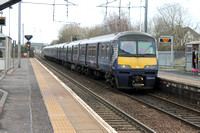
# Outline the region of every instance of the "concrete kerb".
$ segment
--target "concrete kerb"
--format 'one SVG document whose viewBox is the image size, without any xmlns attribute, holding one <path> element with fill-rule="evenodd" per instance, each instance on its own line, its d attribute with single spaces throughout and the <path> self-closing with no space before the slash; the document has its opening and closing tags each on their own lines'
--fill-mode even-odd
<svg viewBox="0 0 200 133">
<path fill-rule="evenodd" d="M 6 100 L 8 94 L 9 93 L 5 91 L 1 89 L 0 88 L 0 92 L 4 93 L 3 94 L 0 100 L 0 114 L 2 112 L 3 106 Z M 4 78 L 7 73 L 12 74 L 14 71 L 15 70 L 10 68 L 9 70 L 4 73 L 6 74 L 0 75 L 1 77 L 0 76 L 0 81 Z M 17 63 L 16 61 L 15 65 Z"/>
<path fill-rule="evenodd" d="M 5 91 L 1 89 L 0 88 L 0 92 L 4 93 L 3 94 L 0 100 L 0 112 L 2 112 L 3 106 L 6 100 L 8 94 L 9 93 Z M 0 81 L 3 79 L 6 74 L 4 74 L 0 77 Z"/>
<path fill-rule="evenodd" d="M 1 97 L 0 104 L 0 113 L 2 111 L 4 103 L 5 103 L 8 93 L 8 92 L 5 91 L 0 89 L 1 92 L 3 92 L 3 96 Z"/>
</svg>

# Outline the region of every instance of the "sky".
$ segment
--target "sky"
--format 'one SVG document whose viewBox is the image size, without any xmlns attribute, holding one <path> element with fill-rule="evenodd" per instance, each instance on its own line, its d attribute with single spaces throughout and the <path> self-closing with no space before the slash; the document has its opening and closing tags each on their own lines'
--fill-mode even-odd
<svg viewBox="0 0 200 133">
<path fill-rule="evenodd" d="M 68 7 L 68 17 L 67 14 L 67 6 L 65 5 L 67 0 L 59 0 L 55 0 L 55 9 L 53 6 L 54 0 L 23 0 L 21 6 L 21 13 L 22 33 L 22 43 L 25 43 L 27 41 L 23 37 L 23 35 L 33 35 L 31 42 L 45 43 L 47 44 L 54 40 L 58 39 L 58 35 L 59 31 L 65 24 L 76 23 L 83 27 L 91 27 L 102 23 L 105 17 L 106 10 L 105 7 L 96 7 L 106 3 L 106 0 L 69 0 L 67 1 L 71 3 Z M 195 22 L 200 22 L 199 9 L 200 1 L 196 0 L 148 0 L 148 21 L 156 14 L 157 7 L 161 6 L 167 3 L 178 3 L 182 4 L 184 8 L 188 9 L 188 10 L 191 15 L 191 19 Z M 3 26 L 3 34 L 8 36 L 10 35 L 12 39 L 18 41 L 18 4 L 14 4 L 11 9 L 8 8 L 3 10 L 2 16 L 6 18 L 6 26 Z M 130 18 L 132 23 L 144 21 L 144 8 L 130 8 Z M 130 6 L 136 6 L 136 7 L 145 5 L 145 0 L 121 0 L 121 6 L 128 7 L 130 1 Z M 118 8 L 107 8 L 107 14 L 110 14 L 114 12 L 118 14 L 119 10 Z M 119 6 L 119 0 L 117 0 L 114 2 L 109 4 L 108 6 Z M 128 14 L 129 12 L 128 8 L 123 8 L 124 13 Z M 35 4 L 37 3 L 49 3 L 47 4 Z M 107 0 L 112 1 L 114 0 Z"/>
<path fill-rule="evenodd" d="M 2 4 L 8 1 L 9 0 L 0 0 L 0 4 Z"/>
</svg>

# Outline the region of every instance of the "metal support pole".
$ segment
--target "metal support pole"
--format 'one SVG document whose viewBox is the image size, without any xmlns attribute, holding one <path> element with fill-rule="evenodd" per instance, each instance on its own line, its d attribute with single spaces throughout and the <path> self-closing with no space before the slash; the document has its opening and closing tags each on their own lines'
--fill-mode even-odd
<svg viewBox="0 0 200 133">
<path fill-rule="evenodd" d="M 121 0 L 119 0 L 119 32 L 121 32 Z"/>
<path fill-rule="evenodd" d="M 25 45 L 24 40 L 24 24 L 22 24 L 22 44 Z"/>
<path fill-rule="evenodd" d="M 29 59 L 29 53 L 31 52 L 27 51 L 27 59 Z"/>
<path fill-rule="evenodd" d="M 130 12 L 130 7 L 131 3 L 129 1 L 129 8 L 128 6 L 129 14 L 129 19 L 128 30 L 131 30 L 131 25 Z"/>
<path fill-rule="evenodd" d="M 2 18 L 3 12 L 1 11 L 0 13 Z M 2 29 L 3 30 L 1 25 L 1 34 L 2 33 L 3 33 Z"/>
<path fill-rule="evenodd" d="M 21 66 L 21 2 L 19 2 L 18 16 L 18 68 L 22 67 Z"/>
<path fill-rule="evenodd" d="M 14 69 L 15 56 L 15 50 L 16 42 L 17 41 L 13 40 L 13 67 Z"/>
<path fill-rule="evenodd" d="M 148 24 L 147 19 L 148 14 L 147 16 L 148 12 L 148 0 L 145 0 L 145 17 L 144 26 L 144 30 L 147 34 L 147 22 Z"/>
<path fill-rule="evenodd" d="M 174 62 L 174 55 L 173 52 L 174 54 L 173 49 L 173 36 L 171 36 L 171 67 L 173 70 Z"/>
<path fill-rule="evenodd" d="M 12 8 L 10 5 L 9 10 L 9 38 L 10 36 L 10 24 L 11 20 L 10 15 L 10 11 Z"/>
</svg>

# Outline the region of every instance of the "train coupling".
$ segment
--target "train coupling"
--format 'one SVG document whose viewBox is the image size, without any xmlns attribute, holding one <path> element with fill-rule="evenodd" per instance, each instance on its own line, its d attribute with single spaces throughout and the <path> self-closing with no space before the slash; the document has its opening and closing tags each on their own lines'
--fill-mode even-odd
<svg viewBox="0 0 200 133">
<path fill-rule="evenodd" d="M 144 85 L 144 78 L 141 76 L 133 76 L 132 79 L 132 85 L 134 88 L 143 87 Z"/>
</svg>

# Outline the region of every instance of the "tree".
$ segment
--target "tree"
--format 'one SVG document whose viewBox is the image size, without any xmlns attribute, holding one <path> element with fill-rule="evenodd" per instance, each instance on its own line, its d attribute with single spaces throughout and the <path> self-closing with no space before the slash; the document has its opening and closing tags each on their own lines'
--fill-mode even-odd
<svg viewBox="0 0 200 133">
<path fill-rule="evenodd" d="M 104 29 L 104 33 L 107 34 L 119 32 L 131 30 L 129 28 L 129 22 L 128 17 L 124 14 L 126 13 L 121 13 L 120 20 L 119 17 L 116 13 L 112 13 L 114 14 L 110 14 L 108 18 L 103 21 Z"/>
<path fill-rule="evenodd" d="M 150 30 L 150 34 L 151 34 L 156 37 L 157 40 L 160 36 L 173 36 L 174 44 L 174 49 L 178 50 L 179 49 L 183 49 L 184 46 L 187 41 L 186 35 L 185 35 L 188 31 L 184 30 L 190 28 L 187 28 L 192 26 L 191 19 L 191 14 L 190 16 L 188 10 L 184 8 L 181 4 L 177 3 L 172 3 L 170 4 L 166 4 L 157 8 L 157 13 L 149 23 L 150 27 L 151 26 Z M 167 49 L 162 46 L 158 46 L 159 50 L 165 50 Z M 198 27 L 198 26 L 199 25 L 195 26 Z"/>
<path fill-rule="evenodd" d="M 60 43 L 69 42 L 71 41 L 71 37 L 74 36 L 79 39 L 83 39 L 87 37 L 87 33 L 86 29 L 79 27 L 81 26 L 75 25 L 64 25 L 62 29 L 59 31 L 58 40 L 57 39 L 56 43 Z"/>
<path fill-rule="evenodd" d="M 88 34 L 87 38 L 89 38 L 103 35 L 105 34 L 103 30 L 103 26 L 101 25 L 96 25 L 96 26 L 89 28 L 87 28 L 87 36 Z"/>
<path fill-rule="evenodd" d="M 188 10 L 186 9 L 178 3 L 173 3 L 171 4 L 166 4 L 162 6 L 157 9 L 158 13 L 153 18 L 154 33 L 156 36 L 165 35 L 167 31 L 172 33 L 177 29 L 175 28 L 180 27 L 189 26 L 190 23 Z"/>
<path fill-rule="evenodd" d="M 127 16 L 125 16 L 125 13 L 122 13 L 119 20 L 119 16 L 116 14 L 114 13 L 110 15 L 109 16 L 107 19 L 105 19 L 101 25 L 97 25 L 93 27 L 88 28 L 86 27 L 84 28 L 77 25 L 65 25 L 60 29 L 58 37 L 58 40 L 53 40 L 51 43 L 51 45 L 67 42 L 70 42 L 71 40 L 71 36 L 76 36 L 78 40 L 83 39 L 99 36 L 108 34 L 120 32 L 130 30 L 132 29 Z"/>
</svg>

